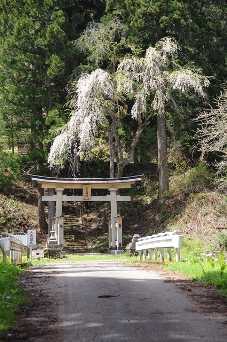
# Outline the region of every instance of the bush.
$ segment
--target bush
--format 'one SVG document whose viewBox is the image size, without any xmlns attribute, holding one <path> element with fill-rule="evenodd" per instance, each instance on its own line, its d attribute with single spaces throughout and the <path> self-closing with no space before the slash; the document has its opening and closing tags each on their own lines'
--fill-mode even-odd
<svg viewBox="0 0 227 342">
<path fill-rule="evenodd" d="M 184 173 L 180 175 L 172 176 L 170 179 L 170 188 L 172 192 L 176 193 L 183 192 L 185 193 L 200 192 L 209 187 L 212 182 L 212 174 L 208 168 L 204 163 L 199 163 L 198 165 L 193 168 L 190 169 Z"/>
<path fill-rule="evenodd" d="M 0 190 L 1 190 L 11 185 L 17 180 L 20 178 L 21 169 L 20 165 L 20 161 L 19 157 L 11 153 L 1 152 L 0 153 Z"/>
<path fill-rule="evenodd" d="M 203 255 L 204 250 L 204 246 L 201 240 L 196 239 L 192 239 L 188 238 L 189 239 L 183 239 L 182 250 L 182 255 L 183 259 L 184 259 L 191 262 L 192 263 L 197 263 L 201 258 L 202 253 Z"/>
<path fill-rule="evenodd" d="M 218 249 L 220 249 L 222 251 L 227 251 L 227 231 L 223 232 L 222 232 L 217 235 L 217 241 Z"/>
<path fill-rule="evenodd" d="M 11 327 L 15 320 L 16 311 L 19 305 L 23 303 L 24 299 L 22 291 L 18 284 L 18 278 L 21 271 L 18 267 L 13 265 L 7 264 L 0 264 L 0 332 L 6 330 Z"/>
<path fill-rule="evenodd" d="M 144 192 L 145 196 L 154 197 L 156 197 L 158 194 L 158 185 L 157 181 L 154 181 L 153 177 L 151 177 L 147 175 L 146 174 L 143 178 L 143 184 Z"/>
</svg>

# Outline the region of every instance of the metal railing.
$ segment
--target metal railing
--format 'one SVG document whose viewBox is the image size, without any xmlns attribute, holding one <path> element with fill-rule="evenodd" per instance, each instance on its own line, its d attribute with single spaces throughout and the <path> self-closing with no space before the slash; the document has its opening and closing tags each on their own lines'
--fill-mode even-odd
<svg viewBox="0 0 227 342">
<path fill-rule="evenodd" d="M 155 259 L 157 259 L 157 255 L 159 251 L 161 258 L 163 262 L 165 258 L 165 249 L 167 252 L 170 260 L 171 258 L 171 249 L 174 249 L 176 254 L 176 261 L 180 261 L 180 250 L 182 238 L 183 237 L 175 232 L 164 232 L 166 233 L 161 233 L 141 238 L 140 237 L 136 243 L 136 251 L 139 253 L 140 257 L 145 259 L 148 255 L 151 259 L 155 254 Z"/>
</svg>

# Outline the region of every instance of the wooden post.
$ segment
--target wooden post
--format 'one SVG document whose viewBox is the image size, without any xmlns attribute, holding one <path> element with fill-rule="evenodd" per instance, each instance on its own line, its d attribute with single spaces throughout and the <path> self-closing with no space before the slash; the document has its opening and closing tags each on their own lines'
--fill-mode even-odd
<svg viewBox="0 0 227 342">
<path fill-rule="evenodd" d="M 169 261 L 171 262 L 172 261 L 172 257 L 171 250 L 169 247 L 168 249 L 167 252 L 168 250 Z"/>
<path fill-rule="evenodd" d="M 149 259 L 152 260 L 152 256 L 153 252 L 152 249 L 149 249 L 148 251 L 149 255 Z"/>
<path fill-rule="evenodd" d="M 0 250 L 2 253 L 3 264 L 4 262 L 5 264 L 7 260 L 6 256 L 6 253 L 3 247 L 0 246 Z"/>
<path fill-rule="evenodd" d="M 139 251 L 139 257 L 140 261 L 142 261 L 143 251 Z"/>
<path fill-rule="evenodd" d="M 176 262 L 179 262 L 180 260 L 180 248 L 176 248 Z"/>
<path fill-rule="evenodd" d="M 111 211 L 111 228 L 110 226 L 111 234 L 111 247 L 114 248 L 115 248 L 117 243 L 116 244 L 117 238 L 116 226 L 117 214 L 117 189 L 109 189 L 110 193 Z M 119 240 L 118 243 L 119 245 Z M 122 240 L 121 243 L 122 245 Z"/>
<path fill-rule="evenodd" d="M 164 248 L 161 248 L 160 250 L 161 262 L 164 262 L 165 255 Z"/>
<path fill-rule="evenodd" d="M 21 249 L 20 256 L 20 264 L 22 264 L 23 258 L 23 253 Z"/>
<path fill-rule="evenodd" d="M 158 252 L 156 248 L 154 254 L 155 252 L 155 261 L 157 261 L 158 256 Z"/>
</svg>

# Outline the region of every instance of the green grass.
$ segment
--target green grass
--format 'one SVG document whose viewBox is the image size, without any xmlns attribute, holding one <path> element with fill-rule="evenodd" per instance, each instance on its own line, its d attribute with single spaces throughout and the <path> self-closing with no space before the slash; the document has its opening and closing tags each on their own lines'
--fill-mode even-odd
<svg viewBox="0 0 227 342">
<path fill-rule="evenodd" d="M 52 259 L 54 258 L 49 258 L 33 259 L 32 262 L 32 266 L 38 266 L 51 264 L 60 263 L 88 262 L 97 261 L 111 261 L 128 262 L 132 262 L 136 261 L 136 257 L 129 257 L 128 255 L 124 254 L 118 255 L 104 254 L 100 254 L 96 253 L 98 254 L 68 254 L 64 256 L 65 257 L 58 259 L 60 258 Z"/>
<path fill-rule="evenodd" d="M 206 285 L 211 285 L 216 287 L 219 291 L 223 295 L 227 296 L 227 268 L 221 273 L 220 267 L 217 262 L 213 265 L 205 261 L 197 262 L 185 261 L 187 262 L 171 263 L 164 267 L 169 270 L 181 273 L 188 277 L 190 279 L 201 282 Z"/>
<path fill-rule="evenodd" d="M 0 263 L 0 332 L 6 331 L 8 329 L 14 324 L 16 317 L 16 311 L 19 305 L 25 302 L 23 292 L 18 284 L 18 280 L 21 270 L 19 267 L 9 264 L 4 264 Z"/>
</svg>

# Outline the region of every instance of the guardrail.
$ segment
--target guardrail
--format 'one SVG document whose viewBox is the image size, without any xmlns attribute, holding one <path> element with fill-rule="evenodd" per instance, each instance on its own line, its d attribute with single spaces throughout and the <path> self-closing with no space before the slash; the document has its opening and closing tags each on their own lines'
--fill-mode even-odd
<svg viewBox="0 0 227 342">
<path fill-rule="evenodd" d="M 13 237 L 3 237 L 5 238 L 0 238 L 0 250 L 2 251 L 3 257 L 3 262 L 6 262 L 8 257 L 12 263 L 15 264 L 22 264 L 22 258 L 25 253 L 28 259 L 29 255 L 29 248 L 20 241 L 16 239 Z"/>
<path fill-rule="evenodd" d="M 180 250 L 182 238 L 180 235 L 175 232 L 164 232 L 166 233 L 162 233 L 144 237 L 143 238 L 139 238 L 137 242 L 136 243 L 136 250 L 139 254 L 141 259 L 144 258 L 145 260 L 148 255 L 151 260 L 153 257 L 153 253 L 157 261 L 159 251 L 161 259 L 164 263 L 165 255 L 165 251 L 167 251 L 170 260 L 172 259 L 171 250 L 172 249 L 174 249 L 176 254 L 176 261 L 180 261 Z"/>
</svg>

